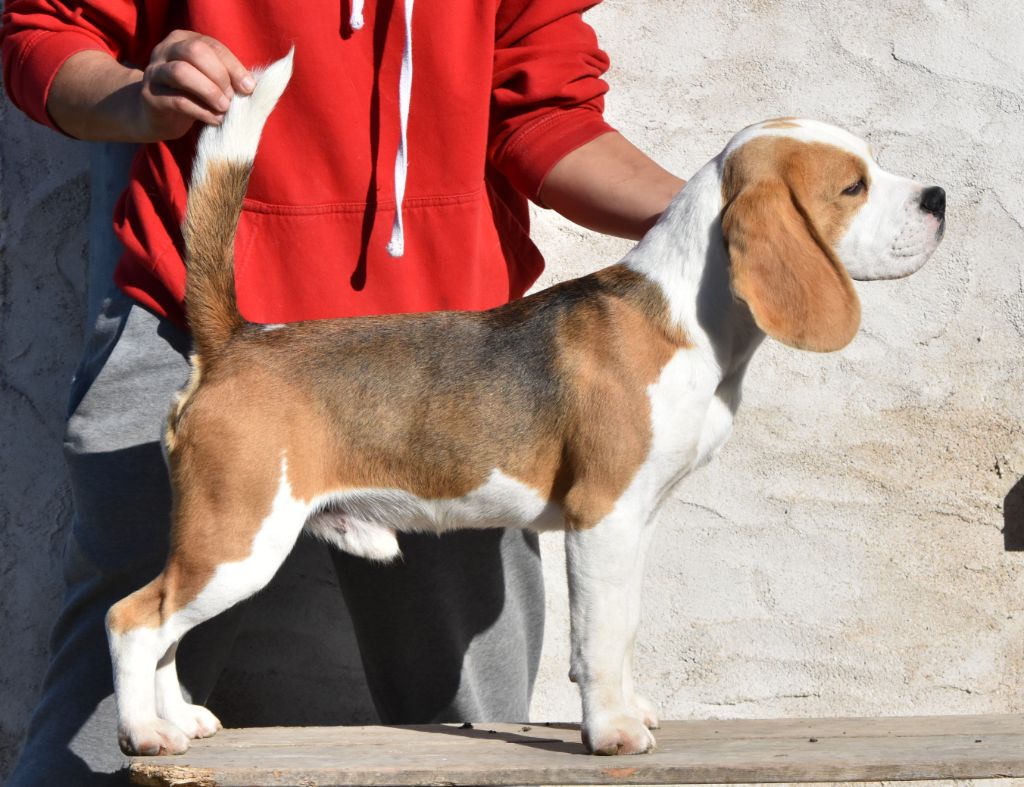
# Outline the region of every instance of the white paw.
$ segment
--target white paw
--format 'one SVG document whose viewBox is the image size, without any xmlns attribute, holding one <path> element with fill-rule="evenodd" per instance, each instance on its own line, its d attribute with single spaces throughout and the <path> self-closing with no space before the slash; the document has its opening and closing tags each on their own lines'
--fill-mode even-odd
<svg viewBox="0 0 1024 787">
<path fill-rule="evenodd" d="M 630 714 L 643 722 L 648 729 L 658 729 L 660 725 L 658 709 L 654 704 L 642 696 L 634 695 L 628 705 Z"/>
<path fill-rule="evenodd" d="M 182 703 L 165 714 L 165 718 L 177 727 L 191 739 L 211 737 L 221 729 L 222 725 L 216 716 L 203 706 Z"/>
<path fill-rule="evenodd" d="M 173 724 L 163 719 L 155 718 L 118 728 L 118 740 L 121 749 L 127 756 L 181 754 L 189 749 L 189 738 L 183 731 Z"/>
<path fill-rule="evenodd" d="M 585 721 L 582 729 L 583 743 L 590 753 L 601 755 L 641 754 L 652 750 L 655 746 L 655 738 L 644 723 L 630 715 L 621 714 L 613 716 L 601 716 L 592 721 Z"/>
</svg>

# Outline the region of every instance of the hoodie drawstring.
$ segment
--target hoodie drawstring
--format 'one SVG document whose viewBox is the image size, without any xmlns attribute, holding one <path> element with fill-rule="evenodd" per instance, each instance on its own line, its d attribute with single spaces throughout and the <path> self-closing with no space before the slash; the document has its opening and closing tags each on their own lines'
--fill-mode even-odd
<svg viewBox="0 0 1024 787">
<path fill-rule="evenodd" d="M 404 16 L 405 36 L 399 82 L 400 141 L 395 159 L 394 172 L 395 215 L 391 236 L 387 246 L 387 250 L 391 257 L 401 257 L 404 253 L 404 227 L 402 210 L 409 164 L 407 134 L 413 72 L 412 31 L 412 19 L 414 0 L 404 0 Z M 350 26 L 353 31 L 360 30 L 364 25 L 363 10 L 365 0 L 351 0 Z"/>
<path fill-rule="evenodd" d="M 412 17 L 414 0 L 404 0 L 405 37 L 399 83 L 399 100 L 401 135 L 400 142 L 395 161 L 394 185 L 396 206 L 391 238 L 387 247 L 388 253 L 393 257 L 401 257 L 404 253 L 404 230 L 402 210 L 408 169 L 408 156 L 407 133 L 413 71 L 412 40 Z"/>
<path fill-rule="evenodd" d="M 350 21 L 349 19 L 350 28 L 354 31 L 360 30 L 364 25 L 363 10 L 364 0 L 351 0 Z"/>
</svg>

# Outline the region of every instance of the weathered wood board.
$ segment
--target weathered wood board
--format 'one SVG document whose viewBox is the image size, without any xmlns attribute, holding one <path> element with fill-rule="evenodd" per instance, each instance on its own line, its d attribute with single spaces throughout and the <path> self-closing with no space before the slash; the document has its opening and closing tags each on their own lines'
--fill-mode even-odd
<svg viewBox="0 0 1024 787">
<path fill-rule="evenodd" d="M 576 724 L 478 724 L 469 729 L 454 725 L 236 729 L 223 731 L 209 740 L 195 741 L 187 754 L 173 757 L 135 758 L 130 766 L 134 784 L 185 787 L 389 785 L 635 784 L 858 781 L 1024 777 L 1024 715 L 878 718 L 747 720 L 669 722 L 657 733 L 658 749 L 651 754 L 626 757 L 598 757 L 584 754 Z"/>
</svg>

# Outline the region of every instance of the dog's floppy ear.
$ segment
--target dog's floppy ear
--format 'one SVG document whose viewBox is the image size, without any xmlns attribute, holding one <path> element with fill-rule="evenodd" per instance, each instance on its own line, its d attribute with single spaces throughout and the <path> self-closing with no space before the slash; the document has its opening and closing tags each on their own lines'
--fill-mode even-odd
<svg viewBox="0 0 1024 787">
<path fill-rule="evenodd" d="M 768 335 L 794 348 L 823 352 L 841 349 L 853 339 L 860 322 L 860 303 L 847 272 L 800 209 L 786 183 L 779 177 L 744 186 L 727 206 L 722 219 L 723 236 L 730 258 L 730 277 L 734 295 L 748 305 L 757 324 Z"/>
</svg>

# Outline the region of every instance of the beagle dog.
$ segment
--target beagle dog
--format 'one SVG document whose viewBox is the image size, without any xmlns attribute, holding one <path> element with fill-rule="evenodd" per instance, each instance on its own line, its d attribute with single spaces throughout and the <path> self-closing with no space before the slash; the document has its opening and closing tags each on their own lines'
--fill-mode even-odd
<svg viewBox="0 0 1024 787">
<path fill-rule="evenodd" d="M 594 754 L 642 753 L 652 749 L 658 713 L 632 686 L 632 648 L 639 619 L 642 570 L 658 509 L 680 479 L 715 455 L 730 434 L 746 367 L 765 334 L 798 349 L 825 352 L 845 347 L 858 329 L 861 308 L 851 281 L 905 277 L 920 268 L 936 248 L 944 231 L 945 192 L 883 171 L 864 142 L 839 128 L 808 120 L 778 119 L 746 128 L 690 180 L 655 226 L 618 264 L 483 313 L 443 312 L 263 326 L 247 323 L 237 310 L 233 276 L 234 234 L 262 127 L 291 76 L 291 55 L 264 69 L 252 96 L 236 96 L 222 125 L 202 131 L 184 225 L 188 270 L 186 305 L 194 341 L 191 379 L 170 410 L 164 442 L 175 496 L 170 554 L 160 576 L 110 608 L 106 621 L 115 679 L 120 745 L 129 754 L 180 753 L 221 726 L 212 713 L 183 699 L 175 668 L 176 645 L 189 630 L 267 585 L 304 530 L 350 553 L 385 562 L 399 556 L 396 532 L 509 527 L 565 531 L 572 633 L 571 678 L 581 689 L 583 744 Z"/>
</svg>

